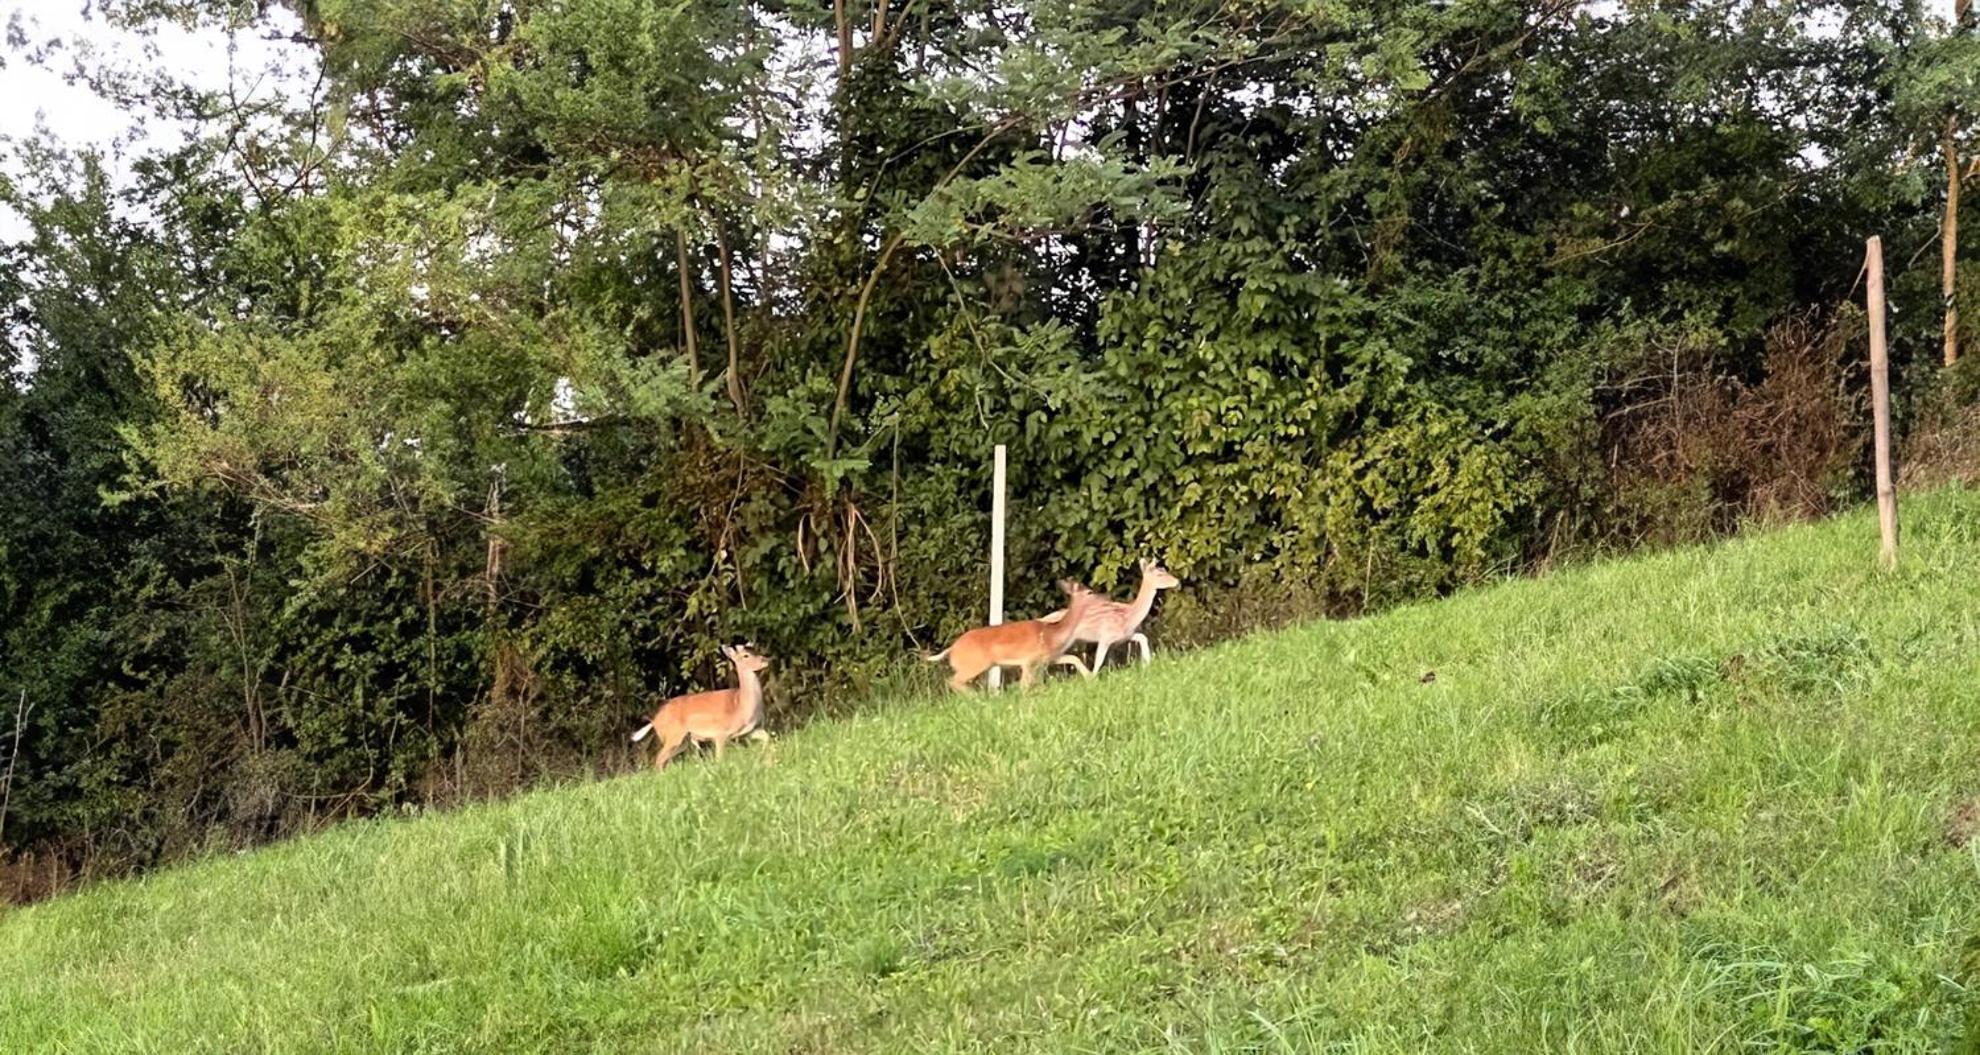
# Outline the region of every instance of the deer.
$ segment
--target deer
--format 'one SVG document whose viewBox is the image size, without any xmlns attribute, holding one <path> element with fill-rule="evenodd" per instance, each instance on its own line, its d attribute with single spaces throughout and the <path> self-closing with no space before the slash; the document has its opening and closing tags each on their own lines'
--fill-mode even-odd
<svg viewBox="0 0 1980 1055">
<path fill-rule="evenodd" d="M 1139 589 L 1132 603 L 1122 603 L 1103 597 L 1097 598 L 1081 617 L 1072 617 L 1077 624 L 1072 640 L 1076 642 L 1089 642 L 1095 644 L 1095 654 L 1090 669 L 1069 653 L 1056 660 L 1062 665 L 1070 661 L 1085 677 L 1093 677 L 1102 667 L 1107 654 L 1113 645 L 1123 642 L 1139 644 L 1144 666 L 1151 661 L 1151 648 L 1146 635 L 1139 632 L 1140 626 L 1146 621 L 1159 591 L 1180 586 L 1180 580 L 1153 560 L 1144 559 L 1139 562 L 1142 577 Z M 1042 617 L 1043 622 L 1059 624 L 1072 616 L 1070 610 L 1061 610 Z"/>
<path fill-rule="evenodd" d="M 1068 618 L 1056 626 L 1043 620 L 1029 620 L 982 627 L 967 631 L 941 652 L 923 658 L 931 662 L 947 660 L 953 671 L 948 683 L 957 692 L 966 692 L 974 679 L 994 666 L 1015 666 L 1021 668 L 1020 687 L 1031 687 L 1035 682 L 1038 670 L 1060 658 L 1085 614 L 1099 598 L 1081 585 L 1066 580 L 1058 585 L 1072 598 L 1065 612 Z"/>
<path fill-rule="evenodd" d="M 630 740 L 638 742 L 650 732 L 658 733 L 661 748 L 653 763 L 656 770 L 663 769 L 690 738 L 700 742 L 713 740 L 717 760 L 721 760 L 727 741 L 744 735 L 753 740 L 768 740 L 768 733 L 761 728 L 763 713 L 763 689 L 758 674 L 769 666 L 770 658 L 753 652 L 747 644 L 721 647 L 722 654 L 736 667 L 737 687 L 676 696 L 664 702 L 649 722 L 633 733 Z"/>
</svg>

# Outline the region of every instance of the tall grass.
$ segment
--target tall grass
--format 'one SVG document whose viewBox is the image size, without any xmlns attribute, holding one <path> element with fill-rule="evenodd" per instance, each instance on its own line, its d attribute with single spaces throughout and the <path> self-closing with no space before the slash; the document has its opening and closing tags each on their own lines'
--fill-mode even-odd
<svg viewBox="0 0 1980 1055">
<path fill-rule="evenodd" d="M 1495 587 L 1357 622 L 1310 625 L 1022 696 L 878 700 L 851 718 L 668 772 L 545 792 L 448 816 L 353 824 L 321 836 L 97 889 L 0 917 L 0 1051 L 1508 1051 L 1939 1051 L 1966 1035 L 1980 899 L 1966 808 L 1980 786 L 1980 498 L 1950 491 L 1908 503 L 1904 568 L 1876 574 L 1874 524 L 1865 516 Z"/>
</svg>

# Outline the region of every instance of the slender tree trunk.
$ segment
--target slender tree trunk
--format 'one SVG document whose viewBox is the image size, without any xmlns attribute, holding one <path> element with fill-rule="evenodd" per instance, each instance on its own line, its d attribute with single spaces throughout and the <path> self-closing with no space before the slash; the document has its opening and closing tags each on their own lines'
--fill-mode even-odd
<svg viewBox="0 0 1980 1055">
<path fill-rule="evenodd" d="M 856 305 L 826 437 L 826 455 L 829 460 L 835 453 L 840 423 L 846 410 L 868 307 L 876 285 L 905 236 L 905 232 L 897 232 L 886 241 L 874 267 L 863 284 Z M 940 189 L 952 181 L 990 144 L 1016 124 L 1015 120 L 1008 118 L 993 126 L 971 149 L 934 184 L 934 189 Z"/>
<path fill-rule="evenodd" d="M 833 0 L 834 15 L 838 47 L 838 64 L 840 80 L 842 85 L 849 74 L 853 56 L 853 42 L 850 15 L 847 9 L 847 0 Z"/>
<path fill-rule="evenodd" d="M 1147 145 L 1142 122 L 1142 114 L 1136 104 L 1136 97 L 1131 94 L 1122 99 L 1123 129 L 1123 142 L 1131 158 L 1145 158 Z M 1125 226 L 1122 235 L 1130 262 L 1129 266 L 1122 269 L 1123 275 L 1131 275 L 1145 262 L 1144 242 L 1147 231 L 1146 224 L 1137 223 Z"/>
<path fill-rule="evenodd" d="M 920 9 L 921 22 L 917 48 L 917 70 L 925 73 L 927 66 L 926 58 L 928 42 L 930 38 L 929 25 L 929 4 L 923 3 Z"/>
<path fill-rule="evenodd" d="M 1959 358 L 1957 291 L 1959 210 L 1962 172 L 1958 139 L 1960 131 L 1959 115 L 1955 112 L 1947 115 L 1942 147 L 1948 175 L 1947 197 L 1942 228 L 1942 289 L 1944 304 L 1943 343 L 1943 363 L 1949 367 L 1955 365 Z M 1954 0 L 1954 32 L 1961 35 L 1972 31 L 1971 0 Z"/>
<path fill-rule="evenodd" d="M 716 217 L 715 224 L 718 252 L 720 291 L 727 347 L 726 388 L 740 419 L 745 416 L 745 399 L 741 385 L 739 370 L 739 341 L 733 303 L 731 257 L 724 224 Z"/>
<path fill-rule="evenodd" d="M 680 310 L 682 337 L 691 372 L 698 382 L 701 375 L 696 335 L 692 313 L 691 284 L 686 240 L 684 230 L 676 228 L 676 246 L 677 268 L 679 275 Z"/>
<path fill-rule="evenodd" d="M 758 244 L 744 249 L 754 249 L 755 292 L 760 334 L 768 334 L 774 299 L 770 294 L 770 276 L 773 270 L 771 240 L 768 225 L 759 225 Z M 770 133 L 762 93 L 752 92 L 751 97 L 756 133 L 756 147 L 760 157 L 770 153 Z M 767 194 L 767 185 L 758 183 L 752 187 L 752 195 L 760 198 Z M 749 32 L 750 47 L 754 48 L 756 41 L 756 29 L 753 22 Z"/>
<path fill-rule="evenodd" d="M 500 605 L 499 581 L 502 575 L 506 543 L 501 533 L 503 525 L 502 505 L 505 476 L 503 468 L 498 466 L 490 488 L 485 514 L 489 525 L 486 540 L 487 546 L 484 578 L 486 611 L 492 629 Z"/>
<path fill-rule="evenodd" d="M 20 752 L 20 745 L 24 729 L 25 717 L 28 711 L 26 690 L 22 689 L 20 695 L 14 725 L 13 741 L 4 778 L 0 778 L 0 847 L 4 847 L 4 834 L 7 809 L 10 802 L 13 777 Z"/>
<path fill-rule="evenodd" d="M 903 240 L 905 234 L 897 233 L 888 240 L 877 262 L 862 286 L 857 302 L 840 375 L 832 414 L 828 425 L 826 458 L 830 459 L 835 453 L 839 425 L 846 408 L 868 308 L 875 287 L 891 258 Z"/>
<path fill-rule="evenodd" d="M 435 575 L 438 553 L 437 541 L 429 534 L 424 557 L 422 597 L 426 611 L 427 681 L 426 731 L 431 734 L 434 728 L 438 684 L 437 669 L 437 599 Z"/>
<path fill-rule="evenodd" d="M 505 467 L 496 466 L 485 506 L 486 532 L 486 559 L 484 573 L 485 626 L 488 636 L 487 656 L 491 665 L 490 704 L 498 713 L 507 705 L 515 691 L 513 658 L 500 617 L 500 588 L 506 545 L 501 533 L 504 523 L 502 509 Z M 521 780 L 521 745 L 523 741 L 519 731 L 516 780 Z"/>
<path fill-rule="evenodd" d="M 1949 367 L 1958 362 L 1957 256 L 1959 209 L 1961 186 L 1961 175 L 1957 142 L 1958 118 L 1949 116 L 1942 146 L 1948 171 L 1948 187 L 1942 230 L 1942 289 L 1944 305 L 1943 336 L 1943 364 Z"/>
</svg>

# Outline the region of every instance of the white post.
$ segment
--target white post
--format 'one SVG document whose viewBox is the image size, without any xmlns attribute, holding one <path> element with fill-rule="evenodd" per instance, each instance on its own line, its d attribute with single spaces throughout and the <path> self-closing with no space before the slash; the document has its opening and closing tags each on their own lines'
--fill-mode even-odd
<svg viewBox="0 0 1980 1055">
<path fill-rule="evenodd" d="M 1006 463 L 1006 446 L 997 444 L 994 451 L 993 474 L 992 519 L 989 583 L 989 626 L 1001 625 L 1003 619 Z M 998 691 L 1001 683 L 1001 669 L 993 666 L 989 671 L 988 685 L 991 691 Z"/>
</svg>

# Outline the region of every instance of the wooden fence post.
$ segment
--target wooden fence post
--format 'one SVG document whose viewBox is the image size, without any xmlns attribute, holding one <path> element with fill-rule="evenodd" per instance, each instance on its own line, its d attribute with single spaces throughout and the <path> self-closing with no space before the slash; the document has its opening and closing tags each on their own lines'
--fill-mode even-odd
<svg viewBox="0 0 1980 1055">
<path fill-rule="evenodd" d="M 998 443 L 994 448 L 992 511 L 988 625 L 999 625 L 1003 622 L 1005 528 L 1006 446 Z M 993 665 L 988 674 L 988 688 L 996 692 L 1001 686 L 1001 670 Z"/>
<path fill-rule="evenodd" d="M 1880 236 L 1871 236 L 1867 245 L 1867 299 L 1869 323 L 1871 385 L 1873 408 L 1874 450 L 1878 513 L 1881 536 L 1880 564 L 1887 570 L 1896 568 L 1898 540 L 1897 504 L 1892 466 L 1890 426 L 1889 371 L 1886 329 L 1883 255 Z"/>
</svg>

